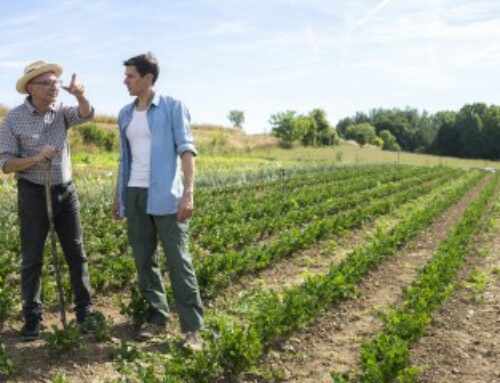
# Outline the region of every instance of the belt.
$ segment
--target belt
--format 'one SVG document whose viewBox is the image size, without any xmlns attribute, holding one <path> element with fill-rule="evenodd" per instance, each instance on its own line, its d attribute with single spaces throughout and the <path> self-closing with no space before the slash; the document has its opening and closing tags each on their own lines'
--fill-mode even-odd
<svg viewBox="0 0 500 383">
<path fill-rule="evenodd" d="M 43 185 L 36 183 L 30 181 L 24 178 L 19 178 L 18 180 L 18 184 L 35 190 L 43 190 L 45 189 L 45 185 Z M 64 191 L 70 186 L 74 183 L 70 180 L 69 182 L 63 183 L 52 185 L 51 184 L 51 189 L 57 191 Z"/>
</svg>

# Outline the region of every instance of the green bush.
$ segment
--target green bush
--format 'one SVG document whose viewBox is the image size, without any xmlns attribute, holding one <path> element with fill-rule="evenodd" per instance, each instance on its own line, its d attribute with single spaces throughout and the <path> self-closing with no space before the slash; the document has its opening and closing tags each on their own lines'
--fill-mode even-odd
<svg viewBox="0 0 500 383">
<path fill-rule="evenodd" d="M 100 126 L 94 123 L 86 123 L 78 127 L 78 131 L 83 139 L 84 144 L 92 144 L 98 147 L 107 151 L 111 151 L 117 147 L 117 132 L 115 131 L 100 127 Z"/>
<path fill-rule="evenodd" d="M 43 337 L 50 351 L 54 352 L 56 354 L 60 355 L 69 353 L 76 350 L 84 347 L 80 331 L 74 320 L 68 324 L 66 328 L 60 329 L 55 325 L 52 326 L 52 331 L 49 332 L 43 335 Z"/>
</svg>

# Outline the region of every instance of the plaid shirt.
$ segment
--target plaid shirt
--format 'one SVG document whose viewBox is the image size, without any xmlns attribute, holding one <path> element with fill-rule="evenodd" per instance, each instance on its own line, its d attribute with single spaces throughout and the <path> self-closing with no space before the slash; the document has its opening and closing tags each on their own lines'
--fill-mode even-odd
<svg viewBox="0 0 500 383">
<path fill-rule="evenodd" d="M 10 159 L 30 157 L 38 154 L 45 145 L 53 145 L 57 150 L 57 155 L 52 161 L 52 184 L 63 184 L 71 181 L 71 162 L 69 146 L 67 140 L 67 129 L 71 126 L 93 119 L 94 109 L 87 118 L 81 118 L 77 107 L 69 107 L 54 104 L 48 112 L 42 113 L 37 112 L 30 102 L 28 96 L 22 104 L 8 112 L 0 129 L 0 169 L 4 167 L 5 162 Z M 16 173 L 16 178 L 23 178 L 34 183 L 45 184 L 46 163 L 41 162 L 30 168 Z"/>
</svg>

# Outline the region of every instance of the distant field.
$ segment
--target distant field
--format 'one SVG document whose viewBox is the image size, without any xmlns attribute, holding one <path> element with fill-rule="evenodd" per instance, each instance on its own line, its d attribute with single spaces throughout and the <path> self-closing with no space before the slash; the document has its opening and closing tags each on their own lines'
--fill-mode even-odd
<svg viewBox="0 0 500 383">
<path fill-rule="evenodd" d="M 500 161 L 495 161 L 463 159 L 451 157 L 446 157 L 424 154 L 401 152 L 384 151 L 380 149 L 372 147 L 361 147 L 353 145 L 349 143 L 342 143 L 335 147 L 316 148 L 296 147 L 292 149 L 283 149 L 276 147 L 269 149 L 258 149 L 249 154 L 254 157 L 262 157 L 268 159 L 275 159 L 291 161 L 324 161 L 345 164 L 398 164 L 428 166 L 445 166 L 463 168 L 479 168 L 490 167 L 496 169 L 500 169 Z"/>
<path fill-rule="evenodd" d="M 430 166 L 445 166 L 468 169 L 473 168 L 492 168 L 500 171 L 500 161 L 462 159 L 414 153 L 383 151 L 375 147 L 361 147 L 349 142 L 343 142 L 339 145 L 334 147 L 313 148 L 297 145 L 290 149 L 279 148 L 277 139 L 266 134 L 252 135 L 245 134 L 243 130 L 212 125 L 193 125 L 192 129 L 196 144 L 200 154 L 198 158 L 198 166 L 200 170 L 219 171 L 226 171 L 230 168 L 245 169 L 280 166 L 280 164 L 305 163 L 353 164 L 392 164 Z M 73 140 L 74 144 L 72 148 L 73 161 L 77 168 L 104 170 L 110 170 L 115 169 L 118 157 L 117 153 L 105 152 L 81 145 L 81 141 Z M 112 130 L 116 129 L 116 125 L 112 123 L 99 123 L 99 126 Z"/>
</svg>

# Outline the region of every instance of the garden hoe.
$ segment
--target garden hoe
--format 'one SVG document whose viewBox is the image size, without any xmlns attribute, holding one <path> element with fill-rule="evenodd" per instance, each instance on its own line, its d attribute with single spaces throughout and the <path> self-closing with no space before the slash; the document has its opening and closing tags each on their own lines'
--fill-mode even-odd
<svg viewBox="0 0 500 383">
<path fill-rule="evenodd" d="M 57 252 L 57 247 L 55 234 L 54 219 L 51 188 L 52 162 L 50 159 L 47 164 L 45 188 L 47 211 L 49 223 L 49 227 L 51 246 L 52 259 L 55 275 L 58 294 L 58 299 L 61 321 L 64 328 L 68 327 L 67 326 L 64 294 L 61 277 L 60 261 Z"/>
</svg>

